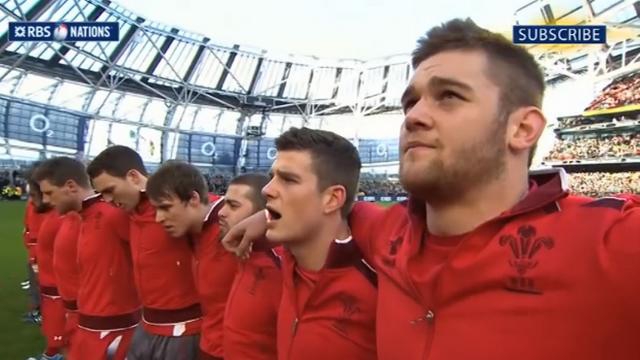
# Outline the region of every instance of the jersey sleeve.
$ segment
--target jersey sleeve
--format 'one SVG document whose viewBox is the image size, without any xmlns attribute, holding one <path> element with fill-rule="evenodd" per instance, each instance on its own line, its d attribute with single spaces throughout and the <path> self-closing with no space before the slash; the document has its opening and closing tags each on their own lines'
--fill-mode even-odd
<svg viewBox="0 0 640 360">
<path fill-rule="evenodd" d="M 356 202 L 353 207 L 349 217 L 349 224 L 353 237 L 364 256 L 365 259 L 372 264 L 374 256 L 374 250 L 375 234 L 379 232 L 382 221 L 386 211 L 384 207 L 368 202 Z"/>
<path fill-rule="evenodd" d="M 604 247 L 607 257 L 611 260 L 607 262 L 613 281 L 619 281 L 627 289 L 633 291 L 635 295 L 640 296 L 640 282 L 637 281 L 637 275 L 640 271 L 640 197 L 631 195 L 621 197 L 626 200 L 620 216 L 612 225 L 607 232 L 604 241 Z"/>
</svg>

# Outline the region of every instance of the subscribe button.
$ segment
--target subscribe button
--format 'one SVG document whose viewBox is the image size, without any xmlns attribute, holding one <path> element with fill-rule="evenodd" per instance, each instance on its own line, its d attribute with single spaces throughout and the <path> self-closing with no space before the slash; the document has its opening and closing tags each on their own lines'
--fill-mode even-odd
<svg viewBox="0 0 640 360">
<path fill-rule="evenodd" d="M 534 25 L 515 25 L 513 28 L 513 43 L 518 44 L 601 44 L 606 43 L 606 26 L 602 25 L 579 25 L 571 26 L 549 25 L 538 26 Z"/>
</svg>

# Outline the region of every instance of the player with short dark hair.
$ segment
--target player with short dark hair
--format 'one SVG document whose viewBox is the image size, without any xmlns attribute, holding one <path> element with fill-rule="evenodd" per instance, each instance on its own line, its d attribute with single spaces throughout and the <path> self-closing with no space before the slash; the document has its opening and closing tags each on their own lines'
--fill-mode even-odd
<svg viewBox="0 0 640 360">
<path fill-rule="evenodd" d="M 284 246 L 282 273 L 283 279 L 282 299 L 278 313 L 278 333 L 277 346 L 279 359 L 372 359 L 376 357 L 375 322 L 377 279 L 375 272 L 366 264 L 358 247 L 352 239 L 346 217 L 357 192 L 361 163 L 356 148 L 346 139 L 334 133 L 306 128 L 292 128 L 275 139 L 277 154 L 271 169 L 272 180 L 261 190 L 266 199 L 267 219 L 266 237 L 272 242 Z"/>
<path fill-rule="evenodd" d="M 41 164 L 35 175 L 45 198 L 64 218 L 55 239 L 54 254 L 54 268 L 58 286 L 67 311 L 67 333 L 74 335 L 68 337 L 70 342 L 69 359 L 124 359 L 135 328 L 140 321 L 139 302 L 134 285 L 131 258 L 128 242 L 128 219 L 125 212 L 103 201 L 92 189 L 84 165 L 76 159 L 65 157 L 51 158 Z"/>
<path fill-rule="evenodd" d="M 199 349 L 199 359 L 217 359 L 228 358 L 223 347 L 223 324 L 225 307 L 237 268 L 237 260 L 220 245 L 220 227 L 218 223 L 218 213 L 224 204 L 222 199 L 218 196 L 208 194 L 206 181 L 197 168 L 190 164 L 178 161 L 169 161 L 162 165 L 149 179 L 147 186 L 149 199 L 156 209 L 156 221 L 161 224 L 170 236 L 177 238 L 187 237 L 194 250 L 196 260 L 195 277 L 204 314 Z"/>
<path fill-rule="evenodd" d="M 281 249 L 267 246 L 261 248 L 256 247 L 250 259 L 241 262 L 228 299 L 224 320 L 224 354 L 227 359 L 239 359 L 268 360 L 277 358 L 277 316 L 282 293 Z M 265 210 L 266 200 L 260 192 L 269 181 L 266 175 L 248 173 L 236 177 L 230 181 L 224 199 L 224 205 L 218 213 L 218 222 L 221 229 L 220 238 L 234 225 L 251 215 Z"/>
<path fill-rule="evenodd" d="M 187 239 L 183 237 L 179 239 L 172 238 L 156 221 L 156 212 L 149 199 L 145 190 L 147 185 L 147 173 L 142 159 L 138 153 L 128 147 L 116 145 L 103 150 L 89 165 L 87 169 L 96 190 L 102 194 L 104 198 L 127 211 L 130 219 L 130 238 L 136 284 L 143 307 L 143 325 L 136 331 L 127 356 L 128 360 L 149 359 L 175 359 L 197 351 L 202 321 L 202 312 L 193 276 L 193 254 Z"/>
<path fill-rule="evenodd" d="M 531 155 L 547 121 L 540 109 L 544 78 L 534 58 L 506 39 L 481 28 L 469 20 L 453 20 L 429 31 L 414 53 L 414 75 L 401 100 L 405 116 L 400 135 L 400 181 L 409 194 L 409 201 L 384 210 L 368 204 L 356 204 L 350 217 L 353 232 L 379 273 L 377 325 L 378 359 L 498 359 L 516 356 L 520 359 L 640 359 L 635 331 L 640 325 L 640 316 L 635 299 L 640 296 L 640 285 L 636 280 L 640 265 L 640 198 L 630 197 L 595 199 L 569 195 L 565 173 L 555 169 L 528 174 Z M 251 239 L 260 237 L 260 216 L 238 225 L 223 242 L 242 256 Z M 244 233 L 248 237 L 237 246 Z"/>
</svg>

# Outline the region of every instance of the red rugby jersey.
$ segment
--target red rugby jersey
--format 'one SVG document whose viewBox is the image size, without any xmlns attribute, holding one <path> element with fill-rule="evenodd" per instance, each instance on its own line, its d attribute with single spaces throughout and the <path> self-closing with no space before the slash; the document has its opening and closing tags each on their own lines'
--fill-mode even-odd
<svg viewBox="0 0 640 360">
<path fill-rule="evenodd" d="M 224 354 L 227 359 L 245 359 L 268 360 L 277 358 L 277 319 L 282 291 L 281 248 L 259 250 L 255 248 L 249 260 L 240 263 L 238 272 L 234 280 L 227 304 L 224 321 Z"/>
<path fill-rule="evenodd" d="M 37 238 L 39 230 L 47 212 L 41 213 L 37 213 L 35 206 L 31 200 L 29 200 L 25 210 L 23 239 L 27 250 L 29 261 L 32 264 L 36 262 L 37 252 Z"/>
<path fill-rule="evenodd" d="M 54 247 L 56 236 L 61 225 L 63 217 L 56 210 L 51 210 L 46 214 L 38 232 L 37 249 L 38 271 L 40 286 L 43 293 L 52 296 L 58 296 L 57 285 L 53 265 Z"/>
<path fill-rule="evenodd" d="M 434 246 L 442 246 L 443 238 L 433 241 L 428 234 L 424 204 L 413 200 L 382 211 L 368 204 L 356 204 L 351 219 L 354 235 L 371 242 L 367 250 L 377 269 L 379 278 L 377 327 L 378 353 L 380 359 L 424 359 L 437 360 L 517 358 L 521 360 L 547 359 L 551 360 L 582 359 L 640 359 L 635 329 L 640 328 L 640 315 L 636 301 L 640 294 L 640 283 L 636 280 L 640 269 L 640 206 L 636 198 L 609 198 L 595 199 L 568 195 L 563 172 L 547 171 L 532 176 L 529 194 L 514 207 L 466 234 L 456 237 L 457 243 L 447 256 L 430 256 Z"/>
<path fill-rule="evenodd" d="M 238 266 L 235 256 L 224 249 L 220 242 L 220 229 L 218 223 L 218 212 L 223 205 L 222 199 L 217 196 L 210 196 L 210 201 L 213 203 L 209 212 L 205 218 L 201 233 L 194 238 L 196 259 L 196 279 L 204 312 L 200 345 L 201 350 L 211 356 L 222 358 L 227 356 L 223 349 L 223 332 L 225 308 Z"/>
<path fill-rule="evenodd" d="M 53 265 L 59 292 L 68 310 L 77 310 L 77 301 L 79 278 L 78 255 L 78 240 L 80 232 L 80 225 L 82 220 L 80 214 L 76 212 L 68 212 L 64 217 L 55 239 L 54 250 Z"/>
<path fill-rule="evenodd" d="M 80 279 L 78 295 L 79 319 L 80 326 L 94 330 L 124 329 L 134 326 L 138 323 L 140 303 L 135 288 L 130 250 L 128 241 L 129 231 L 129 222 L 127 214 L 120 209 L 102 200 L 101 196 L 97 195 L 87 199 L 83 202 L 81 231 L 78 241 L 78 260 L 80 275 Z"/>
<path fill-rule="evenodd" d="M 377 278 L 375 273 L 362 258 L 362 255 L 355 242 L 350 239 L 346 241 L 336 241 L 332 243 L 324 268 L 317 272 L 311 272 L 297 268 L 294 257 L 286 250 L 283 254 L 283 287 L 281 304 L 278 311 L 277 336 L 278 360 L 308 359 L 357 359 L 368 360 L 376 358 L 375 324 L 376 306 L 376 290 Z"/>
<path fill-rule="evenodd" d="M 145 192 L 141 192 L 141 199 L 134 212 L 130 214 L 130 237 L 135 279 L 140 299 L 143 305 L 143 316 L 145 329 L 152 334 L 167 336 L 191 335 L 200 333 L 202 312 L 193 274 L 193 252 L 186 238 L 176 239 L 167 234 L 162 225 L 156 222 L 155 209 L 150 202 Z"/>
</svg>

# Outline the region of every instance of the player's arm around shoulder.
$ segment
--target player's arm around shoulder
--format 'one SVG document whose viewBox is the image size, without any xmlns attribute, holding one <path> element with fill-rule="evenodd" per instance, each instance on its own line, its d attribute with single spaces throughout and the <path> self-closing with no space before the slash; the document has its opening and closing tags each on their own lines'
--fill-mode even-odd
<svg viewBox="0 0 640 360">
<path fill-rule="evenodd" d="M 374 253 L 374 248 L 375 236 L 381 232 L 385 225 L 385 218 L 389 216 L 393 208 L 402 205 L 395 205 L 390 208 L 386 208 L 374 203 L 362 201 L 357 201 L 353 206 L 349 216 L 349 224 L 353 237 L 364 256 L 367 261 L 372 261 Z"/>
</svg>

